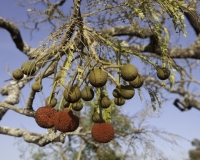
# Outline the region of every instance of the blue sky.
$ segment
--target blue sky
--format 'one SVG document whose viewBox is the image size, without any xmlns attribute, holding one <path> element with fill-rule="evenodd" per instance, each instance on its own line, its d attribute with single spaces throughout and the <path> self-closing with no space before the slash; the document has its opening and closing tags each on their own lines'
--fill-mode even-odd
<svg viewBox="0 0 200 160">
<path fill-rule="evenodd" d="M 184 137 L 189 140 L 193 140 L 195 138 L 200 138 L 200 128 L 198 124 L 200 120 L 200 113 L 197 109 L 192 109 L 186 112 L 181 112 L 176 108 L 172 105 L 173 100 L 164 103 L 159 117 L 148 120 L 147 124 L 160 128 L 165 131 L 173 133 Z M 1 75 L 0 80 L 0 87 L 6 84 L 5 80 L 9 79 L 9 76 L 4 69 L 8 66 L 10 72 L 16 68 L 20 68 L 22 63 L 27 60 L 27 57 L 16 48 L 15 45 L 11 39 L 9 34 L 6 30 L 0 29 L 0 71 Z M 37 132 L 44 133 L 47 131 L 45 129 L 41 129 L 35 122 L 33 118 L 26 117 L 18 114 L 12 111 L 8 111 L 0 123 L 1 126 L 18 127 L 26 129 L 32 131 Z M 177 141 L 180 147 L 176 147 L 170 148 L 169 144 L 163 140 L 157 139 L 156 142 L 159 147 L 163 149 L 166 155 L 172 160 L 182 160 L 188 157 L 188 150 L 192 148 L 190 142 L 183 140 Z M 0 16 L 14 21 L 26 20 L 26 8 L 16 6 L 16 1 L 12 0 L 8 0 L 0 3 Z M 19 160 L 19 153 L 17 148 L 14 144 L 18 138 L 16 138 L 4 135 L 0 135 L 0 154 L 2 160 Z M 20 28 L 21 34 L 23 38 L 30 46 L 35 47 L 39 44 L 39 41 L 44 39 L 47 35 L 47 31 L 38 32 L 34 32 L 32 40 L 30 37 L 30 31 Z M 137 93 L 133 100 L 127 102 L 126 105 L 121 109 L 126 113 L 130 115 L 135 113 L 145 107 L 145 102 L 140 100 Z M 50 91 L 49 85 L 50 87 L 51 82 L 46 81 L 45 84 L 47 88 L 42 92 L 44 93 L 37 94 L 36 99 L 34 103 L 34 110 L 43 105 L 42 99 L 48 95 Z M 25 101 L 29 95 L 30 89 L 30 84 L 22 90 L 23 96 L 20 97 L 21 102 L 15 106 L 25 107 Z M 188 39 L 180 38 L 179 42 L 185 45 L 191 42 L 191 39 L 194 39 L 192 31 L 189 31 Z M 144 89 L 142 89 L 144 93 L 144 97 L 147 99 L 149 98 Z M 4 99 L 4 97 L 0 97 L 0 101 Z M 196 89 L 199 90 L 199 87 Z M 200 78 L 199 76 L 196 78 Z"/>
</svg>

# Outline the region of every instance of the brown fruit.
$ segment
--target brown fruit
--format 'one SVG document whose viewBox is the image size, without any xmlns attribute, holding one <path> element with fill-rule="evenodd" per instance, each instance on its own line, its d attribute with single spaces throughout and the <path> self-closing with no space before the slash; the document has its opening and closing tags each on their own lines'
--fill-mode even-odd
<svg viewBox="0 0 200 160">
<path fill-rule="evenodd" d="M 92 100 L 94 96 L 94 92 L 91 87 L 92 86 L 85 86 L 81 91 L 81 97 L 84 101 L 88 101 Z"/>
<path fill-rule="evenodd" d="M 56 114 L 56 110 L 50 106 L 46 106 L 42 107 L 38 108 L 38 109 L 35 114 L 35 120 L 38 125 L 43 128 L 50 128 L 54 126 L 54 115 Z"/>
<path fill-rule="evenodd" d="M 50 105 L 51 107 L 55 107 L 57 103 L 57 99 L 54 97 L 51 98 L 50 103 L 49 101 L 49 97 L 47 97 L 45 103 L 47 104 L 45 105 Z"/>
<path fill-rule="evenodd" d="M 36 70 L 36 66 L 35 62 L 26 61 L 28 62 L 24 62 L 21 67 L 21 71 L 26 75 L 33 75 L 34 74 Z"/>
<path fill-rule="evenodd" d="M 111 141 L 114 137 L 114 129 L 112 125 L 108 123 L 102 122 L 100 123 L 95 123 L 92 128 L 91 132 L 92 134 L 92 138 L 93 136 L 94 140 L 100 143 L 107 143 Z"/>
<path fill-rule="evenodd" d="M 70 86 L 66 88 L 64 92 L 64 96 L 65 100 L 69 102 L 70 103 L 75 103 L 79 101 L 81 97 L 81 93 L 79 87 L 78 87 L 74 85 L 75 86 Z"/>
<path fill-rule="evenodd" d="M 102 87 L 106 84 L 107 80 L 107 73 L 104 71 L 98 68 L 95 69 L 91 71 L 90 72 L 89 77 L 89 81 L 91 85 L 98 88 L 98 87 Z"/>
<path fill-rule="evenodd" d="M 111 104 L 112 103 L 110 99 L 108 97 L 104 96 L 103 98 L 102 96 L 100 103 L 101 101 L 101 107 L 104 108 L 108 108 Z"/>
<path fill-rule="evenodd" d="M 22 79 L 24 75 L 22 71 L 20 70 L 22 69 L 17 69 L 13 71 L 12 74 L 13 78 L 15 78 L 17 80 L 21 80 Z"/>
<path fill-rule="evenodd" d="M 114 89 L 112 93 L 115 98 L 117 98 L 121 97 L 120 91 L 121 90 L 117 88 L 115 89 Z"/>
<path fill-rule="evenodd" d="M 157 76 L 160 80 L 164 80 L 168 79 L 170 75 L 170 71 L 166 68 L 165 67 L 157 66 L 156 70 L 157 68 Z"/>
<path fill-rule="evenodd" d="M 126 100 L 124 98 L 120 97 L 121 98 L 114 98 L 114 103 L 119 106 L 120 106 L 124 105 Z"/>
<path fill-rule="evenodd" d="M 135 80 L 131 81 L 129 81 L 129 84 L 134 88 L 139 88 L 143 85 L 144 81 L 144 79 L 139 73 Z"/>
<path fill-rule="evenodd" d="M 75 115 L 73 115 L 73 119 L 69 128 L 69 132 L 74 132 L 79 126 L 79 117 Z"/>
<path fill-rule="evenodd" d="M 72 111 L 68 109 L 63 110 L 65 111 L 59 111 L 55 114 L 54 119 L 54 125 L 56 129 L 62 132 L 72 132 L 76 130 L 78 128 L 79 124 L 79 118 L 75 115 L 74 115 Z"/>
<path fill-rule="evenodd" d="M 41 91 L 43 87 L 41 83 L 39 82 L 34 82 L 32 85 L 32 90 L 36 92 L 40 92 Z"/>
<path fill-rule="evenodd" d="M 136 67 L 134 65 L 130 64 L 127 64 L 121 67 L 121 76 L 124 80 L 128 81 L 132 81 L 133 80 L 137 77 L 138 73 L 138 71 Z"/>
<path fill-rule="evenodd" d="M 131 99 L 135 94 L 134 88 L 132 86 L 128 85 L 125 86 L 121 85 L 121 89 L 120 90 L 121 96 L 125 99 Z"/>
</svg>

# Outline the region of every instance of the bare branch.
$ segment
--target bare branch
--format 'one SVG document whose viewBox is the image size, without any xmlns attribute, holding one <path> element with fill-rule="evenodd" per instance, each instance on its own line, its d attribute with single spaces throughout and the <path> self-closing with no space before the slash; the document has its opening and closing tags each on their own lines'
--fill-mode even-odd
<svg viewBox="0 0 200 160">
<path fill-rule="evenodd" d="M 30 54 L 31 47 L 26 44 L 22 39 L 20 32 L 17 26 L 13 23 L 12 22 L 1 17 L 0 18 L 0 28 L 4 28 L 5 29 L 10 33 L 11 37 L 15 44 L 18 49 L 24 53 L 29 56 L 31 53 Z"/>
<path fill-rule="evenodd" d="M 134 26 L 117 26 L 109 28 L 103 29 L 99 31 L 102 35 L 107 34 L 111 36 L 127 36 L 125 35 L 131 36 L 135 36 L 141 38 L 148 38 L 154 35 L 154 34 L 150 28 L 142 28 L 137 24 L 139 23 L 135 23 Z"/>
<path fill-rule="evenodd" d="M 189 2 L 189 6 L 195 9 L 193 10 L 195 11 L 190 11 L 190 12 L 186 10 L 184 9 L 186 8 L 182 8 L 186 17 L 196 33 L 196 35 L 199 35 L 200 31 L 200 26 L 199 28 L 200 24 L 200 18 L 197 11 L 196 10 L 198 3 L 197 4 L 196 0 L 190 0 Z"/>
<path fill-rule="evenodd" d="M 1 107 L 5 108 L 10 109 L 16 112 L 30 117 L 34 117 L 35 116 L 35 112 L 27 109 L 20 108 L 16 106 L 11 105 L 4 102 L 0 102 L 0 107 Z"/>
<path fill-rule="evenodd" d="M 49 135 L 47 134 L 44 135 L 32 132 L 30 132 L 26 130 L 15 128 L 11 128 L 3 126 L 0 126 L 0 133 L 3 134 L 12 136 L 17 137 L 23 137 L 25 141 L 29 143 L 33 143 L 38 145 L 40 146 L 44 146 L 50 143 L 55 142 L 59 142 L 64 143 L 65 139 L 65 135 L 64 137 L 60 132 L 60 134 L 56 134 L 53 136 L 49 137 Z"/>
</svg>

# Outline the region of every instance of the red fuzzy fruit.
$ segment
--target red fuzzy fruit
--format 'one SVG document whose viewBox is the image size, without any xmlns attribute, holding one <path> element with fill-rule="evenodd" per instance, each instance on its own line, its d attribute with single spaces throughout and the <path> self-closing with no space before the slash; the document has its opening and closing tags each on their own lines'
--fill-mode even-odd
<svg viewBox="0 0 200 160">
<path fill-rule="evenodd" d="M 92 137 L 93 137 L 95 141 L 102 143 L 107 143 L 111 141 L 114 137 L 114 129 L 112 125 L 108 123 L 102 122 L 103 123 L 98 123 L 94 124 L 91 131 L 92 135 Z"/>
<path fill-rule="evenodd" d="M 69 128 L 69 132 L 73 132 L 74 131 L 78 128 L 79 124 L 79 117 L 75 115 L 73 115 L 73 120 L 72 118 L 71 124 Z"/>
<path fill-rule="evenodd" d="M 40 127 L 45 128 L 50 128 L 54 126 L 54 116 L 56 112 L 57 111 L 53 108 L 49 106 L 45 106 L 38 108 L 38 110 L 36 111 L 35 118 L 36 122 Z"/>
<path fill-rule="evenodd" d="M 56 129 L 62 132 L 72 132 L 76 130 L 78 128 L 79 124 L 79 118 L 75 115 L 74 115 L 72 111 L 68 109 L 65 109 L 67 110 L 57 112 L 54 117 L 54 125 Z"/>
</svg>

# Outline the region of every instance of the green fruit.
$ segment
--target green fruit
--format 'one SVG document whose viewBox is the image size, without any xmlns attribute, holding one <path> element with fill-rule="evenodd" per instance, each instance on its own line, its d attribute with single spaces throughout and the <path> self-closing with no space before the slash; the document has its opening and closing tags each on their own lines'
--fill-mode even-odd
<svg viewBox="0 0 200 160">
<path fill-rule="evenodd" d="M 32 85 L 32 90 L 36 92 L 40 92 L 41 91 L 43 87 L 41 83 L 39 82 L 34 82 Z"/>
<path fill-rule="evenodd" d="M 95 112 L 92 116 L 92 121 L 95 123 L 99 123 L 101 120 L 99 113 Z"/>
<path fill-rule="evenodd" d="M 108 108 L 111 104 L 112 103 L 110 99 L 108 97 L 104 96 L 103 98 L 102 96 L 100 103 L 101 101 L 101 107 L 104 108 Z"/>
<path fill-rule="evenodd" d="M 80 101 L 76 103 L 75 102 L 72 106 L 72 109 L 76 111 L 80 111 L 83 107 L 83 103 Z"/>
<path fill-rule="evenodd" d="M 66 101 L 62 100 L 65 102 L 63 102 L 63 106 L 64 108 L 68 108 L 70 105 L 70 103 Z"/>
<path fill-rule="evenodd" d="M 24 63 L 23 63 L 21 67 L 22 72 L 26 75 L 33 75 L 34 74 L 36 70 L 36 66 L 35 62 L 32 62 L 28 61 Z"/>
<path fill-rule="evenodd" d="M 18 69 L 14 70 L 12 74 L 13 78 L 15 78 L 17 80 L 21 80 L 22 79 L 24 75 L 22 71 L 20 70 L 22 69 Z"/>
<path fill-rule="evenodd" d="M 132 64 L 128 64 L 126 65 L 125 65 L 120 68 L 121 70 L 121 76 L 124 80 L 128 81 L 132 81 L 133 80 L 137 77 L 138 73 L 138 72 L 137 68 L 133 65 Z"/>
<path fill-rule="evenodd" d="M 157 68 L 157 76 L 160 80 L 164 80 L 168 79 L 170 75 L 170 71 L 166 68 L 165 67 L 157 66 L 156 70 Z"/>
<path fill-rule="evenodd" d="M 124 98 L 120 97 L 121 98 L 114 98 L 114 103 L 119 106 L 120 106 L 124 105 L 126 100 Z"/>
<path fill-rule="evenodd" d="M 49 97 L 47 97 L 45 103 L 46 101 L 46 105 L 50 105 L 51 107 L 55 107 L 57 103 L 57 99 L 54 97 L 52 97 L 52 98 L 49 103 Z"/>
<path fill-rule="evenodd" d="M 135 91 L 133 87 L 129 85 L 124 86 L 122 85 L 121 84 L 121 89 L 120 90 L 121 96 L 125 99 L 130 99 L 135 95 Z"/>
<path fill-rule="evenodd" d="M 94 96 L 94 92 L 91 87 L 92 86 L 85 86 L 81 91 L 81 97 L 84 101 L 88 101 L 92 100 Z"/>
<path fill-rule="evenodd" d="M 64 93 L 63 97 L 64 95 L 65 100 L 69 102 L 70 103 L 75 103 L 79 101 L 81 97 L 81 93 L 79 87 L 78 87 L 74 85 L 75 86 L 70 86 L 65 89 Z"/>
<path fill-rule="evenodd" d="M 129 84 L 134 88 L 139 88 L 143 85 L 144 81 L 144 79 L 139 73 L 135 80 L 131 81 L 129 81 Z"/>
<path fill-rule="evenodd" d="M 117 98 L 121 97 L 120 91 L 117 87 L 116 89 L 114 89 L 112 93 L 115 98 Z"/>
<path fill-rule="evenodd" d="M 91 85 L 98 88 L 98 87 L 102 87 L 106 84 L 107 80 L 107 74 L 106 72 L 102 70 L 97 68 L 98 69 L 93 69 L 95 70 L 90 71 L 89 77 L 89 81 Z"/>
</svg>

